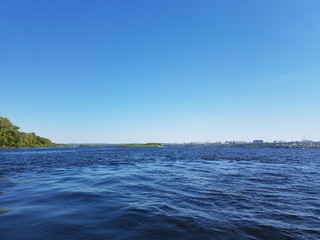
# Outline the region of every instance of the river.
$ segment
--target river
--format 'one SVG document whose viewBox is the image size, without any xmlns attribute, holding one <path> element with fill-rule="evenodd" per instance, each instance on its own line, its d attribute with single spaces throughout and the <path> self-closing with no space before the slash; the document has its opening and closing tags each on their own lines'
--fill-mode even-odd
<svg viewBox="0 0 320 240">
<path fill-rule="evenodd" d="M 0 149 L 0 240 L 11 240 L 104 239 L 220 239 L 255 240 L 260 239 L 277 240 L 298 239 L 313 240 L 320 239 L 320 149 L 263 149 L 221 148 L 165 147 L 163 148 L 64 148 L 42 149 Z"/>
</svg>

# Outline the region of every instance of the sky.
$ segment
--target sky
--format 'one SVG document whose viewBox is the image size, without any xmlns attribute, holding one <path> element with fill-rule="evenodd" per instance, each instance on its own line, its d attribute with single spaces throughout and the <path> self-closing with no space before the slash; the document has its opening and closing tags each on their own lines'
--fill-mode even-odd
<svg viewBox="0 0 320 240">
<path fill-rule="evenodd" d="M 0 116 L 8 118 L 23 131 L 32 132 L 58 143 L 95 143 L 194 142 L 262 139 L 266 141 L 308 139 L 320 142 L 320 1 L 316 0 L 161 0 L 56 0 L 52 1 L 34 0 L 0 0 Z"/>
</svg>

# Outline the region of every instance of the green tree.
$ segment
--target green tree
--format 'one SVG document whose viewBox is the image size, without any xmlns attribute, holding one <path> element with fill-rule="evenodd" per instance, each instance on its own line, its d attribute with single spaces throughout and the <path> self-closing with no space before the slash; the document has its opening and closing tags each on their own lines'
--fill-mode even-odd
<svg viewBox="0 0 320 240">
<path fill-rule="evenodd" d="M 49 140 L 49 139 L 37 136 L 35 133 L 29 133 L 21 132 L 19 131 L 19 127 L 14 125 L 6 118 L 0 117 L 0 148 L 15 147 L 33 147 L 31 148 L 38 147 L 53 147 L 56 145 Z"/>
<path fill-rule="evenodd" d="M 12 124 L 9 119 L 1 117 L 0 118 L 0 147 L 15 147 L 16 145 L 19 140 L 19 130 L 18 132 L 19 127 Z"/>
</svg>

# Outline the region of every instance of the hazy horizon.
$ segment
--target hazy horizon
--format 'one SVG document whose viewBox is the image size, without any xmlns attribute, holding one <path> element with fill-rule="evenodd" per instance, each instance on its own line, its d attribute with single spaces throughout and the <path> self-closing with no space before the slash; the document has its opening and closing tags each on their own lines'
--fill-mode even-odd
<svg viewBox="0 0 320 240">
<path fill-rule="evenodd" d="M 99 1 L 11 1 L 5 0 L 0 3 L 0 84 L 0 116 L 6 117 L 26 132 L 34 132 L 57 143 L 83 143 L 210 142 L 239 140 L 250 141 L 255 139 L 292 141 L 306 139 L 320 142 L 320 114 L 318 106 L 320 102 L 320 2 L 315 0 L 253 1 L 210 1 L 167 0 L 159 1 Z"/>
</svg>

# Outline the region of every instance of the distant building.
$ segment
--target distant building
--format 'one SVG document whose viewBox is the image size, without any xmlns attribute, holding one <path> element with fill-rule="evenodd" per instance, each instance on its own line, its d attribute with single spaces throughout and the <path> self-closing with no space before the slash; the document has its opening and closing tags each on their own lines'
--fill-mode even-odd
<svg viewBox="0 0 320 240">
<path fill-rule="evenodd" d="M 301 142 L 301 146 L 304 147 L 313 147 L 314 143 L 313 145 L 313 141 L 309 140 L 302 140 Z"/>
<path fill-rule="evenodd" d="M 264 142 L 263 140 L 253 140 L 253 142 L 251 143 L 256 144 L 260 144 Z"/>
</svg>

